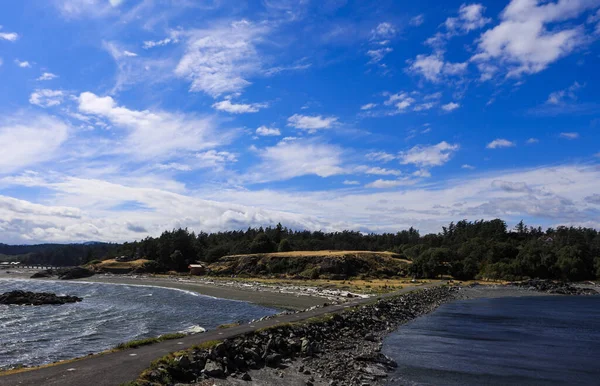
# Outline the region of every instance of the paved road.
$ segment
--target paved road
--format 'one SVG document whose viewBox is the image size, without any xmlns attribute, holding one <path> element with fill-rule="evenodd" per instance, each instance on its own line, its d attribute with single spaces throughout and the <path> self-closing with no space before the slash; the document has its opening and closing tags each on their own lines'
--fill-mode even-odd
<svg viewBox="0 0 600 386">
<path fill-rule="evenodd" d="M 254 331 L 260 328 L 270 327 L 280 323 L 300 321 L 330 313 L 339 312 L 346 308 L 372 301 L 373 297 L 369 299 L 356 299 L 340 305 L 326 307 L 290 315 L 285 315 L 275 318 L 253 323 L 220 330 L 213 330 L 200 334 L 192 335 L 176 340 L 166 341 L 152 345 L 88 358 L 69 363 L 65 363 L 11 375 L 0 376 L 0 385 L 5 386 L 19 385 L 24 386 L 85 386 L 89 385 L 102 386 L 114 386 L 136 379 L 142 371 L 149 367 L 151 362 L 169 353 L 185 349 L 197 344 L 212 340 L 221 340 Z M 381 296 L 385 297 L 408 292 L 416 288 L 403 288 L 396 292 Z M 437 284 L 427 284 L 417 288 L 431 287 Z"/>
</svg>

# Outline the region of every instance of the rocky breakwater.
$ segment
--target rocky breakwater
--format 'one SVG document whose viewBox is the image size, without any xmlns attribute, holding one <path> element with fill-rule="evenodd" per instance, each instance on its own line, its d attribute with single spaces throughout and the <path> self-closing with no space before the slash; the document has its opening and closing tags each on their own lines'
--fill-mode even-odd
<svg viewBox="0 0 600 386">
<path fill-rule="evenodd" d="M 543 280 L 535 279 L 522 282 L 510 283 L 510 285 L 525 289 L 553 294 L 568 295 L 598 295 L 599 292 L 592 288 L 587 288 L 575 285 L 565 282 L 556 282 L 549 280 Z"/>
<path fill-rule="evenodd" d="M 32 305 L 36 306 L 41 305 L 58 305 L 82 301 L 84 299 L 74 296 L 61 296 L 51 293 L 39 293 L 23 291 L 12 291 L 0 295 L 0 304 L 11 305 Z"/>
<path fill-rule="evenodd" d="M 209 345 L 170 355 L 154 363 L 152 367 L 144 372 L 135 383 L 139 385 L 195 384 L 211 378 L 233 377 L 250 382 L 258 369 L 273 368 L 274 382 L 259 382 L 266 384 L 287 384 L 293 378 L 296 385 L 297 379 L 293 374 L 303 374 L 305 385 L 371 385 L 384 383 L 388 374 L 397 364 L 381 353 L 383 337 L 396 329 L 400 325 L 433 310 L 443 303 L 455 298 L 457 290 L 452 287 L 437 287 L 417 291 L 400 296 L 388 297 L 357 308 L 307 321 L 280 325 Z"/>
</svg>

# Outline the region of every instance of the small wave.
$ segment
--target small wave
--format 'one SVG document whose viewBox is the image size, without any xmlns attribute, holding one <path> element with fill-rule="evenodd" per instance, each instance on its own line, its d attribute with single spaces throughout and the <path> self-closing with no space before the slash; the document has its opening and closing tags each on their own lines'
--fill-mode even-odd
<svg viewBox="0 0 600 386">
<path fill-rule="evenodd" d="M 195 334 L 202 333 L 206 332 L 206 329 L 198 325 L 194 325 L 190 327 L 178 332 L 190 335 Z"/>
</svg>

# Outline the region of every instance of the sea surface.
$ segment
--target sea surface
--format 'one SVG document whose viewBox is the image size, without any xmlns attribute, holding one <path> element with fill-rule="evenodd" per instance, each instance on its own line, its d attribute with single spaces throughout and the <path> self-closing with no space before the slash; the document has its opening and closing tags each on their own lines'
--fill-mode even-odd
<svg viewBox="0 0 600 386">
<path fill-rule="evenodd" d="M 389 384 L 398 385 L 600 385 L 600 296 L 580 297 L 558 296 L 545 297 L 526 297 L 466 300 L 443 305 L 433 313 L 417 319 L 404 326 L 388 337 L 384 343 L 383 352 L 397 361 L 398 367 Z"/>
<path fill-rule="evenodd" d="M 51 292 L 61 295 L 74 295 L 84 298 L 83 302 L 61 305 L 31 306 L 16 306 L 0 305 L 0 368 L 15 364 L 38 365 L 77 357 L 112 348 L 122 342 L 174 332 L 192 330 L 200 326 L 209 330 L 223 324 L 238 321 L 248 321 L 276 313 L 276 310 L 248 303 L 214 298 L 187 291 L 157 287 L 95 283 L 0 279 L 0 293 L 16 290 Z"/>
</svg>

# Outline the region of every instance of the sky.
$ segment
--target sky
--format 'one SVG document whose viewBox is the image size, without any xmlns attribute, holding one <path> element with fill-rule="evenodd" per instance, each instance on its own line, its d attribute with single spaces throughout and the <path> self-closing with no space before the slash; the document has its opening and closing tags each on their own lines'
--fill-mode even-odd
<svg viewBox="0 0 600 386">
<path fill-rule="evenodd" d="M 451 221 L 502 218 L 512 227 L 521 220 L 543 228 L 568 225 L 600 228 L 600 0 L 421 1 L 363 0 L 26 0 L 0 2 L 0 242 L 29 244 L 42 242 L 133 241 L 179 227 L 208 232 L 281 224 L 292 228 L 329 231 L 396 232 L 413 226 L 423 233 L 438 232 Z"/>
</svg>

